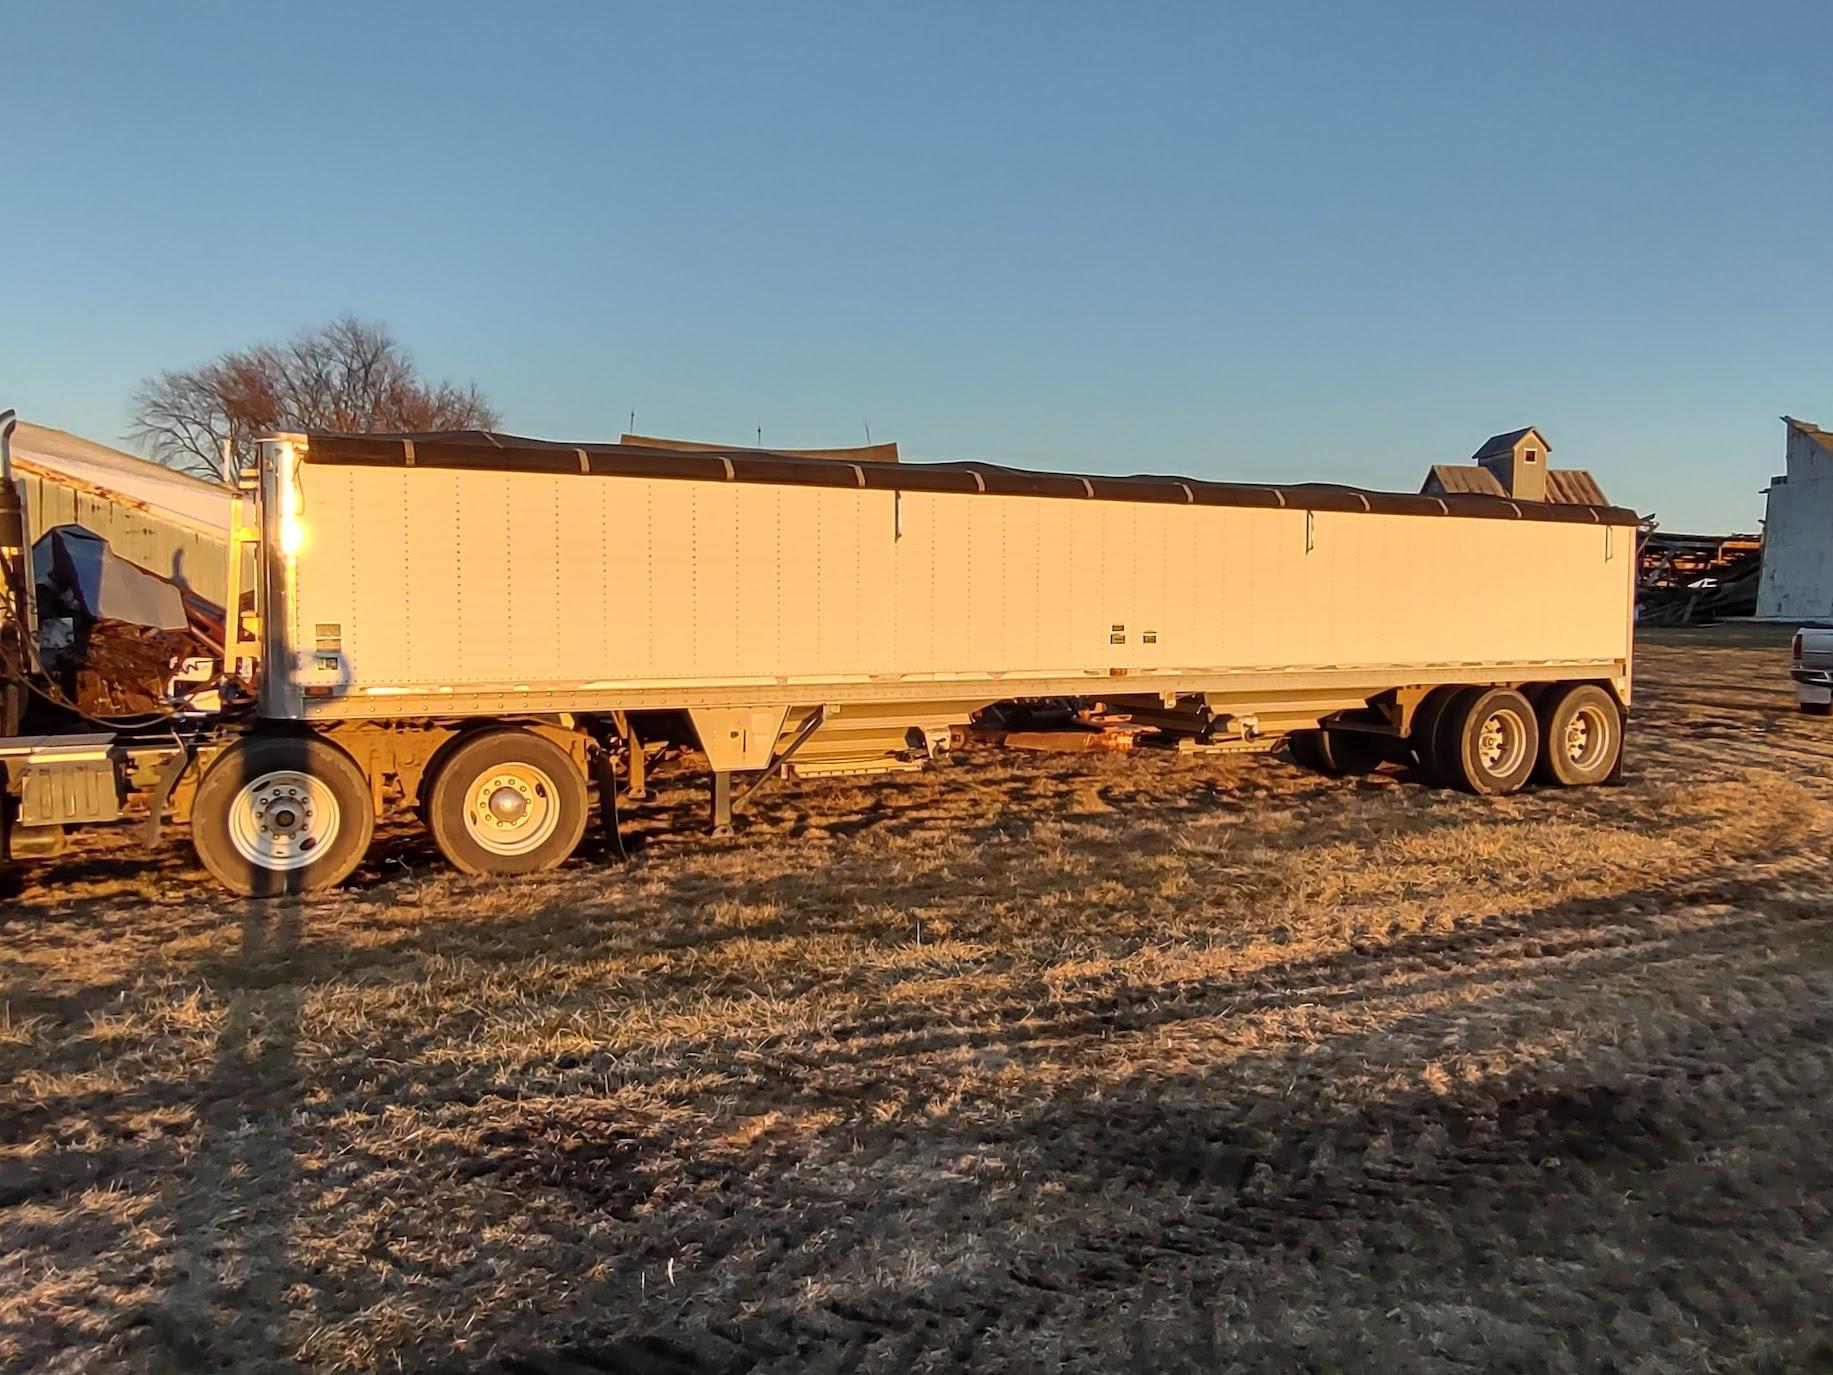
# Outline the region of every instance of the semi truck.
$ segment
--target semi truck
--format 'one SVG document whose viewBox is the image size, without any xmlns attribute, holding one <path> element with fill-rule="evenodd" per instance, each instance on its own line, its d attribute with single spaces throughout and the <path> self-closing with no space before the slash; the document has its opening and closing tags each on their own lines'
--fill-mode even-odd
<svg viewBox="0 0 1833 1375">
<path fill-rule="evenodd" d="M 708 765 L 710 830 L 729 834 L 735 806 L 771 776 L 902 772 L 935 763 L 991 708 L 1044 701 L 1093 703 L 1199 750 L 1290 750 L 1316 769 L 1350 774 L 1404 755 L 1427 781 L 1477 794 L 1601 783 L 1619 773 L 1630 697 L 1637 515 L 1623 508 L 1474 495 L 1411 495 L 1344 487 L 1030 471 L 975 462 L 883 463 L 767 452 L 562 443 L 484 432 L 399 435 L 276 433 L 260 439 L 232 518 L 224 684 L 208 712 L 182 708 L 152 722 L 59 721 L 36 734 L 20 723 L 47 694 L 33 665 L 32 576 L 18 503 L 0 515 L 0 560 L 5 563 L 7 718 L 0 750 L 8 854 L 54 853 L 69 827 L 137 820 L 153 844 L 168 821 L 186 824 L 202 865 L 231 892 L 265 898 L 337 885 L 361 862 L 379 818 L 414 816 L 456 869 L 483 875 L 520 875 L 561 865 L 580 843 L 595 795 L 603 811 L 643 787 L 644 740 L 671 722 L 690 733 Z"/>
</svg>

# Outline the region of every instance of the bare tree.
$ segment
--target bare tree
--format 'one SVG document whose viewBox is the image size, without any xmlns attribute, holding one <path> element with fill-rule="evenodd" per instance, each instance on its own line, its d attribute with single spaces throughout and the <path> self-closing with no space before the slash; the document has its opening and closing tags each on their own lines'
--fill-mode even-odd
<svg viewBox="0 0 1833 1375">
<path fill-rule="evenodd" d="M 346 315 L 320 328 L 303 331 L 284 344 L 262 344 L 226 353 L 200 367 L 164 372 L 140 385 L 131 404 L 131 436 L 163 464 L 212 478 L 221 478 L 223 444 L 232 444 L 238 462 L 250 459 L 252 437 L 276 430 L 330 430 L 346 432 L 414 432 L 447 429 L 495 428 L 500 417 L 476 387 L 422 380 L 411 358 L 384 325 Z"/>
</svg>

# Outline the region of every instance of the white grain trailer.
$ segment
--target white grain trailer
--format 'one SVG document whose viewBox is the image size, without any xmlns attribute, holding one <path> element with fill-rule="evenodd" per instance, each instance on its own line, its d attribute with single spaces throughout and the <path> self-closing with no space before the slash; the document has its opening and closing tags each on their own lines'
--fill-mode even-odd
<svg viewBox="0 0 1833 1375">
<path fill-rule="evenodd" d="M 260 553 L 259 617 L 232 655 L 259 669 L 259 713 L 219 727 L 161 774 L 151 809 L 187 816 L 203 863 L 231 889 L 256 894 L 306 891 L 341 881 L 361 858 L 377 816 L 394 807 L 416 810 L 449 860 L 471 873 L 519 874 L 562 863 L 582 837 L 592 781 L 614 788 L 611 759 L 642 760 L 630 740 L 647 712 L 686 713 L 712 770 L 712 826 L 730 828 L 734 776 L 920 768 L 987 706 L 1039 698 L 1097 699 L 1143 723 L 1219 748 L 1271 748 L 1289 738 L 1301 759 L 1331 771 L 1356 771 L 1406 747 L 1434 779 L 1481 793 L 1605 780 L 1617 771 L 1629 698 L 1636 516 L 1629 510 L 1502 499 L 1028 472 L 977 464 L 880 464 L 749 452 L 675 452 L 460 433 L 402 437 L 289 434 L 264 441 L 247 539 Z"/>
</svg>

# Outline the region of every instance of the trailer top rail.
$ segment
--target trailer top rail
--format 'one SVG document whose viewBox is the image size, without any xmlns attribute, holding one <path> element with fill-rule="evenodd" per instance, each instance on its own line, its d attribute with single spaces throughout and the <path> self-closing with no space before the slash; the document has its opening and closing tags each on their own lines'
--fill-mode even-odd
<svg viewBox="0 0 1833 1375">
<path fill-rule="evenodd" d="M 485 431 L 376 435 L 309 432 L 273 436 L 276 440 L 302 442 L 304 462 L 314 464 L 578 474 L 640 478 L 1239 507 L 1484 518 L 1603 525 L 1634 525 L 1639 517 L 1628 508 L 1528 501 L 1475 494 L 1429 495 L 1376 491 L 1325 483 L 1277 484 L 1221 482 L 1157 475 L 1116 476 L 1035 471 L 976 462 L 870 463 L 736 449 L 729 452 L 676 450 L 611 443 L 563 443 Z"/>
</svg>

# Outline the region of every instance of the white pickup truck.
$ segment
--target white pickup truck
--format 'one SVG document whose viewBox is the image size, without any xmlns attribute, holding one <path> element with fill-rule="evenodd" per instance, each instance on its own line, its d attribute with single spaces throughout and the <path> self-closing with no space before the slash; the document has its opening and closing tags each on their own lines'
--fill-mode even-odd
<svg viewBox="0 0 1833 1375">
<path fill-rule="evenodd" d="M 1814 715 L 1833 715 L 1833 624 L 1802 625 L 1792 640 L 1791 677 L 1795 680 L 1799 711 Z"/>
</svg>

